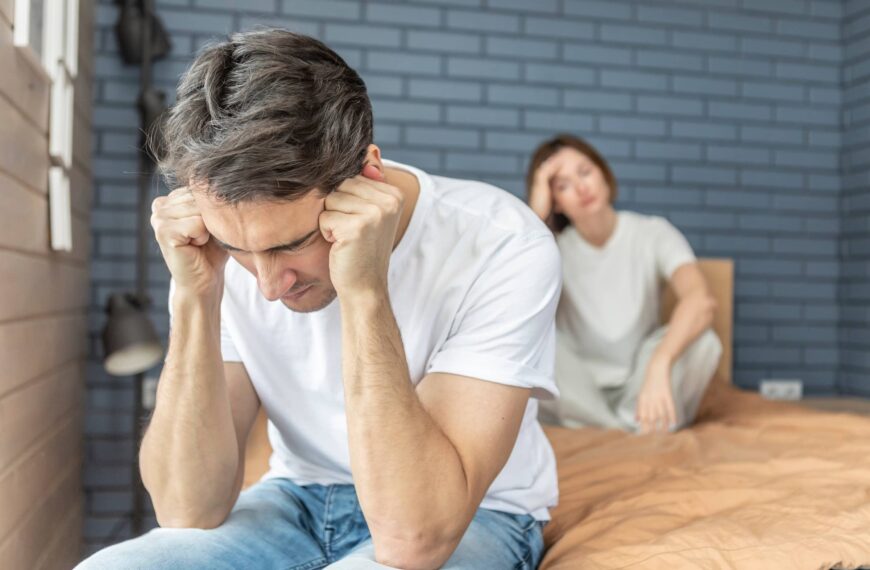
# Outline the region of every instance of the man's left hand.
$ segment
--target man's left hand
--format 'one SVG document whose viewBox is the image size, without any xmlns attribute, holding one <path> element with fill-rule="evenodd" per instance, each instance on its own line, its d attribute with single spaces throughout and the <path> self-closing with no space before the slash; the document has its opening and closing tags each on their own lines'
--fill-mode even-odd
<svg viewBox="0 0 870 570">
<path fill-rule="evenodd" d="M 403 208 L 404 197 L 399 189 L 386 183 L 377 168 L 369 164 L 364 167 L 361 174 L 346 180 L 324 200 L 324 209 L 319 218 L 320 230 L 326 240 L 332 243 L 329 262 L 331 281 L 340 299 L 358 293 L 385 292 L 387 288 L 387 272 Z"/>
</svg>

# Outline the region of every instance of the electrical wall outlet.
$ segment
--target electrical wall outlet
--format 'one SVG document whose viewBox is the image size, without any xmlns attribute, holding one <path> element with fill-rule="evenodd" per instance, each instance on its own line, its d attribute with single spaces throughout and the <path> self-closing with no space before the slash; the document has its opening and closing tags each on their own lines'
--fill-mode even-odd
<svg viewBox="0 0 870 570">
<path fill-rule="evenodd" d="M 774 400 L 799 400 L 802 398 L 803 386 L 801 380 L 789 379 L 766 379 L 761 381 L 759 391 L 764 398 Z"/>
<path fill-rule="evenodd" d="M 156 402 L 156 392 L 158 380 L 158 377 L 151 376 L 147 376 L 143 379 L 142 388 L 142 405 L 145 410 L 153 410 Z"/>
</svg>

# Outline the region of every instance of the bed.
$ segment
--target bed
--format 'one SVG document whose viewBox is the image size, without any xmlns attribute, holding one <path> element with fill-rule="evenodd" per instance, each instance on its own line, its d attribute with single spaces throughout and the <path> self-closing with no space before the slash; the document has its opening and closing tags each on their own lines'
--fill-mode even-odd
<svg viewBox="0 0 870 570">
<path fill-rule="evenodd" d="M 741 391 L 731 385 L 733 289 L 733 263 L 729 260 L 704 259 L 699 262 L 718 304 L 714 327 L 725 348 L 719 367 L 702 404 L 694 426 L 674 434 L 637 436 L 614 430 L 545 428 L 557 456 L 561 500 L 545 530 L 546 551 L 541 570 L 592 569 L 817 569 L 870 567 L 870 416 L 815 411 L 797 404 L 762 400 L 755 392 Z M 265 471 L 270 448 L 265 435 L 265 417 L 260 416 L 247 446 L 245 485 L 253 484 Z M 673 292 L 668 291 L 662 304 L 664 320 L 674 306 Z"/>
<path fill-rule="evenodd" d="M 545 428 L 559 462 L 560 502 L 544 532 L 548 549 L 540 568 L 544 570 L 589 569 L 801 569 L 854 568 L 870 563 L 870 417 L 820 412 L 796 404 L 763 400 L 757 393 L 738 390 L 731 383 L 732 356 L 733 264 L 730 260 L 702 259 L 699 264 L 718 302 L 714 327 L 725 348 L 715 376 L 702 403 L 695 426 L 675 434 L 638 436 L 614 430 Z M 666 321 L 675 303 L 673 292 L 666 290 L 662 318 Z"/>
</svg>

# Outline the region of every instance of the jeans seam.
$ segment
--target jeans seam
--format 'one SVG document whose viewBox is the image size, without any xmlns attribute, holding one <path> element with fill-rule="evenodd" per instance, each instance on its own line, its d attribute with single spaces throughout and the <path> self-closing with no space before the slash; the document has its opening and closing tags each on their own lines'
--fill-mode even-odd
<svg viewBox="0 0 870 570">
<path fill-rule="evenodd" d="M 531 522 L 523 528 L 522 532 L 524 541 L 523 544 L 525 552 L 524 556 L 516 566 L 514 570 L 524 570 L 532 568 L 531 559 L 533 553 L 533 549 L 531 546 L 531 538 L 528 534 L 541 523 L 532 517 Z M 544 530 L 541 526 L 541 532 Z"/>
<path fill-rule="evenodd" d="M 331 512 L 332 508 L 333 495 L 335 490 L 334 485 L 329 485 L 327 489 L 327 493 L 324 508 L 324 523 L 323 527 L 324 545 L 327 561 L 332 560 L 332 552 L 331 545 L 334 528 L 330 523 L 332 514 Z"/>
<path fill-rule="evenodd" d="M 515 567 L 515 570 L 525 570 L 530 567 L 531 549 L 527 546 L 525 555 Z"/>
</svg>

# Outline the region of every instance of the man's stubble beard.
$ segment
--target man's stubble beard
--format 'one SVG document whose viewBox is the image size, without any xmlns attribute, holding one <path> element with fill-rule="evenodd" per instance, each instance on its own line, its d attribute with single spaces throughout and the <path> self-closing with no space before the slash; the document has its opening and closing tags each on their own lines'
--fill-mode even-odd
<svg viewBox="0 0 870 570">
<path fill-rule="evenodd" d="M 310 313 L 319 311 L 324 309 L 332 303 L 337 297 L 337 291 L 331 286 L 323 287 L 316 285 L 304 295 L 301 300 L 304 304 L 292 305 L 282 297 L 280 300 L 285 307 L 294 312 L 301 313 Z M 320 295 L 316 299 L 314 295 Z"/>
</svg>

